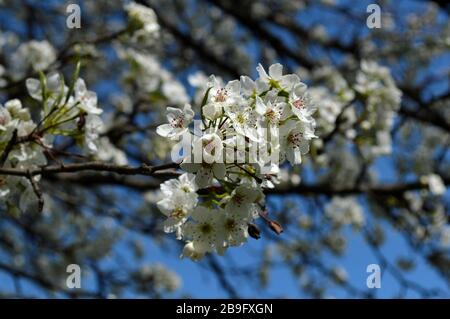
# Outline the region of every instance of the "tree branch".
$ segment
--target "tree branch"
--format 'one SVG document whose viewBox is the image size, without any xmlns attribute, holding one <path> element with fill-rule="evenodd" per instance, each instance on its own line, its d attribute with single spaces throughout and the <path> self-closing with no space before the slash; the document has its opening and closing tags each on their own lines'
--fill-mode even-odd
<svg viewBox="0 0 450 319">
<path fill-rule="evenodd" d="M 388 195 L 400 195 L 408 191 L 418 190 L 427 188 L 429 185 L 417 181 L 416 182 L 387 184 L 370 186 L 358 186 L 346 188 L 337 188 L 330 186 L 331 184 L 315 185 L 301 184 L 295 187 L 287 188 L 270 189 L 265 192 L 267 194 L 291 194 L 314 195 L 354 195 L 366 193 L 385 196 Z M 450 178 L 448 177 L 442 179 L 446 186 L 450 186 Z"/>
<path fill-rule="evenodd" d="M 192 36 L 181 31 L 165 17 L 156 7 L 152 7 L 156 14 L 158 19 L 158 23 L 165 29 L 169 32 L 176 38 L 185 46 L 190 48 L 206 60 L 232 76 L 239 79 L 240 72 L 234 67 L 224 61 L 209 51 L 207 49 L 203 44 L 195 40 Z M 136 2 L 146 6 L 149 6 L 146 0 L 137 0 Z"/>
<path fill-rule="evenodd" d="M 12 150 L 17 140 L 17 130 L 16 128 L 13 132 L 11 139 L 9 141 L 0 157 L 0 167 L 3 167 L 7 159 L 9 154 Z"/>
<path fill-rule="evenodd" d="M 280 54 L 292 59 L 302 66 L 308 69 L 312 69 L 315 65 L 312 61 L 303 55 L 298 50 L 294 50 L 285 45 L 280 39 L 267 30 L 256 20 L 252 19 L 249 15 L 239 11 L 235 10 L 228 6 L 224 4 L 219 0 L 208 0 L 208 2 L 214 5 L 226 13 L 233 17 L 242 25 L 255 35 L 255 37 L 262 39 L 268 43 Z"/>
<path fill-rule="evenodd" d="M 88 162 L 86 163 L 80 163 L 61 165 L 54 165 L 31 169 L 27 170 L 15 168 L 0 168 L 0 175 L 5 175 L 22 176 L 26 177 L 38 175 L 46 175 L 58 173 L 74 173 L 84 171 L 96 171 L 111 172 L 123 175 L 136 175 L 155 176 L 160 174 L 162 170 L 174 169 L 178 168 L 178 164 L 174 163 L 165 164 L 157 166 L 153 166 L 143 165 L 135 167 L 116 165 L 99 162 Z"/>
</svg>

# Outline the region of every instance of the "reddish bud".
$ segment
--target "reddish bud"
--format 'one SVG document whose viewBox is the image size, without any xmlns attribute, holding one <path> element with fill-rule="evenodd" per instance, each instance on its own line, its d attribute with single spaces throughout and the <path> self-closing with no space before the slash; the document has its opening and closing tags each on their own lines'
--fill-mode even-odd
<svg viewBox="0 0 450 319">
<path fill-rule="evenodd" d="M 273 220 L 271 220 L 267 222 L 271 230 L 275 232 L 278 236 L 279 235 L 283 232 L 283 227 L 277 222 Z"/>
<path fill-rule="evenodd" d="M 80 130 L 85 126 L 86 122 L 86 118 L 84 113 L 81 113 L 79 117 L 79 119 L 77 123 L 77 128 Z"/>
</svg>

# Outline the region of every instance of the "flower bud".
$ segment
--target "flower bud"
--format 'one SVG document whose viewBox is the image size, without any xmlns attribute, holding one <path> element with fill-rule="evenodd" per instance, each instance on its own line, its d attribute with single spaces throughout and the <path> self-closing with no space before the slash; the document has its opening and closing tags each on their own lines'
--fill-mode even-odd
<svg viewBox="0 0 450 319">
<path fill-rule="evenodd" d="M 250 236 L 251 237 L 255 239 L 259 239 L 261 237 L 261 233 L 259 229 L 255 224 L 251 223 L 249 223 L 248 226 L 248 233 Z"/>
<path fill-rule="evenodd" d="M 275 232 L 278 236 L 279 235 L 283 232 L 283 227 L 277 222 L 273 220 L 270 220 L 267 222 L 271 230 Z"/>
</svg>

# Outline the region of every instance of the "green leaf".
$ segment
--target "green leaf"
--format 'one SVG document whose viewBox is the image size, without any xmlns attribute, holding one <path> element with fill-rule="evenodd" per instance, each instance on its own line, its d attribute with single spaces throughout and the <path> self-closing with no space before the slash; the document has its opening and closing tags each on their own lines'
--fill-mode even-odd
<svg viewBox="0 0 450 319">
<path fill-rule="evenodd" d="M 201 107 L 200 106 L 201 110 L 201 118 L 204 125 L 205 124 L 205 120 L 203 112 L 203 108 L 206 103 L 208 99 L 209 93 L 212 87 L 209 87 L 205 93 L 205 94 L 202 100 Z"/>
<path fill-rule="evenodd" d="M 39 71 L 39 78 L 41 86 L 42 100 L 43 105 L 44 107 L 44 111 L 47 112 L 47 110 L 45 110 L 46 101 L 48 96 L 47 87 L 46 78 L 45 74 L 41 71 Z"/>
<path fill-rule="evenodd" d="M 278 96 L 287 97 L 289 97 L 289 93 L 284 90 L 280 90 L 278 93 Z"/>
<path fill-rule="evenodd" d="M 52 105 L 52 107 L 49 114 L 47 115 L 51 115 L 58 107 L 59 106 L 64 95 L 64 87 L 65 83 L 64 82 L 64 78 L 62 77 L 61 85 L 60 90 L 60 91 L 57 98 Z"/>
<path fill-rule="evenodd" d="M 65 104 L 67 103 L 74 90 L 74 87 L 77 80 L 78 79 L 81 66 L 81 62 L 79 59 L 76 65 L 75 70 L 73 74 L 71 84 L 65 100 Z"/>
<path fill-rule="evenodd" d="M 205 94 L 202 100 L 201 107 L 202 107 L 206 104 L 209 94 L 209 93 L 212 88 L 213 87 L 209 87 L 205 93 Z"/>
</svg>

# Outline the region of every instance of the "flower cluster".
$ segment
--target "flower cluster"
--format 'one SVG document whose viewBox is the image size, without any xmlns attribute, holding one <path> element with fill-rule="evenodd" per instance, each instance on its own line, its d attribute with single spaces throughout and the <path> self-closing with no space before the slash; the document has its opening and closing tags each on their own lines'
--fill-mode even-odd
<svg viewBox="0 0 450 319">
<path fill-rule="evenodd" d="M 159 106 L 159 101 L 156 97 L 164 97 L 164 102 L 179 105 L 188 102 L 188 96 L 183 85 L 168 71 L 162 66 L 154 55 L 131 48 L 127 48 L 117 45 L 116 50 L 120 58 L 128 62 L 130 66 L 130 70 L 124 74 L 124 84 L 126 87 L 130 86 L 137 95 L 142 99 L 150 99 L 153 105 Z"/>
<path fill-rule="evenodd" d="M 85 83 L 78 75 L 78 65 L 74 82 L 69 87 L 65 85 L 64 80 L 60 74 L 54 73 L 47 76 L 41 73 L 40 79 L 30 78 L 26 80 L 26 86 L 29 94 L 40 106 L 41 111 L 38 119 L 33 119 L 28 107 L 22 107 L 21 101 L 17 99 L 10 100 L 0 107 L 0 154 L 2 154 L 2 167 L 29 170 L 47 164 L 47 157 L 53 157 L 53 145 L 56 136 L 72 137 L 91 154 L 96 154 L 98 150 L 100 132 L 104 126 L 99 115 L 103 112 L 97 105 L 97 96 L 95 92 L 87 90 Z M 16 203 L 21 203 L 19 208 L 24 211 L 38 200 L 34 183 L 38 181 L 40 176 L 29 177 L 9 176 L 0 176 L 0 200 L 14 208 Z"/>
<path fill-rule="evenodd" d="M 51 64 L 55 62 L 56 58 L 56 52 L 53 46 L 47 41 L 41 41 L 31 40 L 20 45 L 14 53 L 12 54 L 10 63 L 12 72 L 13 78 L 19 79 L 26 75 L 30 68 L 36 71 L 41 71 L 47 69 Z"/>
<path fill-rule="evenodd" d="M 354 86 L 355 91 L 362 95 L 365 99 L 366 108 L 361 122 L 361 126 L 365 133 L 360 135 L 369 138 L 372 142 L 370 148 L 363 150 L 369 158 L 371 157 L 383 154 L 389 154 L 391 151 L 391 141 L 390 130 L 392 126 L 401 101 L 401 91 L 397 88 L 388 68 L 381 66 L 373 61 L 361 61 L 361 69 L 356 76 L 356 83 Z"/>
<path fill-rule="evenodd" d="M 351 127 L 356 120 L 356 115 L 354 109 L 350 107 L 346 108 L 347 104 L 352 103 L 355 97 L 355 93 L 346 80 L 338 71 L 338 70 L 330 66 L 324 66 L 314 71 L 312 77 L 315 83 L 323 83 L 324 85 L 315 87 L 310 90 L 310 94 L 315 101 L 320 101 L 320 107 L 317 113 L 317 130 L 324 136 L 332 132 L 336 125 L 337 119 L 343 111 L 340 122 L 340 129 L 345 132 L 345 136 L 352 135 Z M 318 143 L 320 140 L 316 140 Z"/>
<path fill-rule="evenodd" d="M 155 264 L 145 264 L 135 271 L 133 274 L 139 284 L 138 289 L 143 292 L 146 292 L 149 286 L 155 293 L 163 293 L 167 292 L 170 293 L 176 291 L 181 285 L 181 280 L 177 274 L 170 270 L 162 264 L 157 263 Z"/>
<path fill-rule="evenodd" d="M 166 68 L 160 64 L 158 56 L 148 50 L 140 50 L 122 45 L 116 45 L 115 48 L 119 58 L 127 62 L 128 67 L 123 73 L 121 80 L 125 93 L 115 97 L 114 105 L 125 115 L 130 116 L 134 109 L 138 109 L 147 116 L 149 121 L 155 122 L 162 121 L 165 117 L 165 106 L 169 104 L 175 106 L 181 106 L 189 101 L 189 97 L 182 83 Z M 147 130 L 148 138 L 153 142 L 140 144 L 143 153 L 152 153 L 155 158 L 162 159 L 166 157 L 175 142 L 157 135 L 154 129 Z M 135 99 L 134 103 L 129 97 L 134 95 Z M 128 139 L 132 139 L 134 135 L 129 135 Z"/>
<path fill-rule="evenodd" d="M 22 107 L 22 103 L 17 98 L 6 102 L 4 106 L 0 105 L 0 154 L 4 154 L 12 138 L 16 139 L 28 136 L 35 130 L 36 126 L 32 119 L 28 109 Z M 15 207 L 14 203 L 20 203 L 19 208 L 25 211 L 33 201 L 35 196 L 34 196 L 30 180 L 14 176 L 0 176 L 0 201 L 8 204 L 10 202 L 12 207 Z M 45 164 L 46 160 L 42 149 L 39 145 L 31 143 L 23 143 L 10 150 L 8 155 L 1 164 L 5 167 L 25 168 L 26 169 Z M 44 139 L 41 143 L 48 143 Z"/>
<path fill-rule="evenodd" d="M 159 37 L 159 31 L 160 29 L 155 12 L 151 8 L 138 4 L 134 2 L 130 2 L 129 4 L 125 5 L 125 9 L 128 15 L 128 28 L 132 35 L 132 41 L 137 42 L 142 42 L 151 43 Z"/>
<path fill-rule="evenodd" d="M 265 206 L 264 188 L 274 187 L 278 180 L 279 166 L 287 159 L 292 165 L 301 163 L 303 155 L 309 151 L 310 140 L 314 138 L 315 122 L 312 115 L 315 110 L 308 95 L 306 86 L 296 74 L 283 75 L 281 64 L 273 64 L 267 73 L 260 64 L 257 68 L 260 77 L 254 81 L 249 76 L 243 76 L 238 80 L 229 81 L 226 85 L 213 76 L 209 78 L 200 107 L 200 120 L 194 121 L 195 113 L 188 103 L 182 109 L 167 107 L 167 124 L 160 125 L 157 129 L 158 134 L 169 139 L 179 141 L 183 151 L 181 167 L 186 172 L 177 179 L 166 181 L 161 187 L 164 198 L 158 202 L 158 207 L 167 217 L 163 228 L 167 233 L 175 232 L 178 239 L 187 240 L 182 255 L 198 261 L 207 253 L 215 252 L 222 255 L 228 247 L 243 245 L 249 235 L 249 225 L 261 215 L 271 228 L 278 233 L 282 231 L 281 226 L 268 218 Z M 192 122 L 196 122 L 192 131 Z"/>
<path fill-rule="evenodd" d="M 333 226 L 338 227 L 345 225 L 351 225 L 357 229 L 360 229 L 365 223 L 363 210 L 355 198 L 351 197 L 333 197 L 333 199 L 326 205 L 325 210 L 325 216 L 332 222 Z"/>
</svg>

